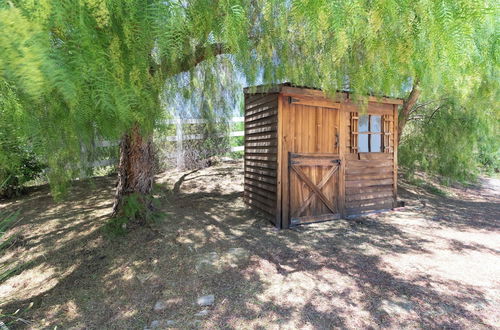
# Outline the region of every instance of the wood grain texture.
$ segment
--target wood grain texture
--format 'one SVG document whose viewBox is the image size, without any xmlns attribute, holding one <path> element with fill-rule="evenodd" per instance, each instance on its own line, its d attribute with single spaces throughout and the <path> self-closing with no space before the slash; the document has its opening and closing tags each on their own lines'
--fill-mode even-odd
<svg viewBox="0 0 500 330">
<path fill-rule="evenodd" d="M 273 222 L 276 222 L 276 210 L 278 202 L 277 193 L 277 130 L 278 120 L 277 116 L 278 110 L 278 94 L 257 94 L 249 95 L 247 94 L 245 98 L 245 144 L 244 167 L 244 201 L 250 206 L 265 212 L 270 215 Z"/>
<path fill-rule="evenodd" d="M 399 99 L 366 97 L 364 106 L 355 102 L 350 94 L 343 92 L 328 98 L 321 90 L 284 85 L 268 86 L 245 89 L 245 163 L 244 167 L 245 187 L 244 199 L 247 204 L 271 215 L 276 226 L 280 228 L 289 228 L 291 220 L 301 223 L 329 220 L 344 216 L 395 207 L 397 195 L 397 131 Z M 382 115 L 381 132 L 372 133 L 382 135 L 382 153 L 358 153 L 358 128 L 359 116 L 364 114 Z"/>
<path fill-rule="evenodd" d="M 279 229 L 283 228 L 282 209 L 282 168 L 279 163 L 276 170 L 277 178 L 277 187 L 276 200 L 277 198 L 276 207 L 275 222 L 275 226 Z M 283 122 L 283 96 L 279 94 L 277 102 L 277 109 L 278 129 L 277 133 L 279 138 L 276 139 L 277 143 L 277 156 L 278 162 L 282 160 L 283 156 L 282 151 L 283 153 Z"/>
<path fill-rule="evenodd" d="M 314 189 L 329 172 L 333 166 L 338 167 L 340 137 L 339 110 L 335 108 L 292 103 L 291 104 L 286 96 L 282 99 L 283 105 L 283 139 L 282 154 L 280 158 L 282 175 L 282 220 L 285 228 L 292 218 L 296 222 L 302 223 L 302 219 L 328 214 L 339 214 L 338 200 L 339 190 L 339 171 L 320 189 Z M 302 176 L 292 169 L 290 165 L 299 166 Z M 301 209 L 304 203 L 308 204 Z M 298 153 L 302 157 L 296 157 Z M 314 192 L 314 198 L 310 197 Z M 323 196 L 320 197 L 319 190 Z"/>
<path fill-rule="evenodd" d="M 394 133 L 393 136 L 393 152 L 394 156 L 393 169 L 393 207 L 397 207 L 397 189 L 398 167 L 398 150 L 399 138 L 398 134 L 399 128 L 394 125 L 392 127 Z M 398 107 L 394 104 L 393 111 L 393 124 L 398 123 Z"/>
</svg>

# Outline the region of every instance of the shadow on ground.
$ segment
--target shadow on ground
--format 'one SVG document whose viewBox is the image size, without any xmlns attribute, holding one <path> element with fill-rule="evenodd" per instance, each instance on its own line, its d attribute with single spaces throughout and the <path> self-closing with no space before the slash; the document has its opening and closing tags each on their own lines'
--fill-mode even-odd
<svg viewBox="0 0 500 330">
<path fill-rule="evenodd" d="M 479 325 L 493 328 L 498 322 L 498 267 L 480 268 L 481 263 L 494 263 L 499 254 L 498 229 L 498 195 L 485 196 L 481 190 L 471 191 L 467 200 L 433 196 L 403 184 L 400 194 L 411 205 L 403 211 L 299 227 L 292 230 L 276 231 L 262 214 L 245 207 L 242 200 L 242 173 L 240 164 L 227 164 L 222 166 L 191 172 L 175 172 L 158 177 L 161 207 L 166 219 L 150 228 L 137 229 L 120 240 L 106 237 L 101 230 L 111 210 L 113 178 L 98 178 L 93 186 L 81 182 L 64 203 L 54 204 L 43 189 L 2 207 L 22 210 L 23 220 L 14 228 L 24 236 L 23 242 L 1 261 L 29 262 L 25 270 L 0 285 L 1 312 L 10 312 L 33 303 L 33 307 L 20 316 L 25 320 L 10 324 L 14 328 L 68 327 L 100 329 L 146 328 L 156 324 L 159 328 L 170 326 L 185 328 L 302 328 L 321 329 L 336 326 L 349 328 L 384 327 L 468 328 Z M 202 295 L 214 295 L 215 302 L 207 307 L 199 307 L 196 300 Z"/>
</svg>

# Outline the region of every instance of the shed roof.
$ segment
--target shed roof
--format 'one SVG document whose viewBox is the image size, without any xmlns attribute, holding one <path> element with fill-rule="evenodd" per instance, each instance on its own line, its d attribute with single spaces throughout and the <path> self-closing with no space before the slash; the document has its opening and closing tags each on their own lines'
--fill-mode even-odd
<svg viewBox="0 0 500 330">
<path fill-rule="evenodd" d="M 321 89 L 313 87 L 303 86 L 296 85 L 289 82 L 279 84 L 271 85 L 265 85 L 251 86 L 244 88 L 244 93 L 248 94 L 263 93 L 274 93 L 297 94 L 305 96 L 328 98 Z M 395 104 L 403 104 L 403 99 L 383 96 L 381 97 L 369 95 L 369 101 L 382 103 Z M 351 99 L 352 92 L 347 90 L 338 90 L 337 93 L 342 94 L 342 99 L 346 100 Z"/>
</svg>

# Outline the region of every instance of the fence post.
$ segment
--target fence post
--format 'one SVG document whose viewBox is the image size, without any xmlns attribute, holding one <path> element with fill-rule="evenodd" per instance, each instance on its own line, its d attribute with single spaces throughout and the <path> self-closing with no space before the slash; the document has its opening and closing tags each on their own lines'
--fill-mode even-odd
<svg viewBox="0 0 500 330">
<path fill-rule="evenodd" d="M 187 119 L 183 119 L 177 114 L 174 119 L 167 119 L 162 123 L 166 125 L 176 125 L 176 136 L 167 136 L 159 139 L 158 141 L 166 141 L 175 142 L 176 146 L 176 150 L 172 153 L 169 153 L 169 159 L 175 158 L 177 167 L 182 169 L 185 165 L 185 152 L 183 144 L 183 140 L 198 140 L 204 138 L 203 134 L 190 134 L 184 135 L 183 124 L 202 124 L 206 123 L 206 120 L 193 118 Z M 95 161 L 89 164 L 92 168 L 96 168 L 111 165 L 118 161 L 115 159 L 108 159 L 106 160 L 101 160 Z M 108 147 L 119 146 L 119 142 L 115 141 L 97 140 L 95 146 L 107 148 Z M 235 137 L 244 136 L 244 131 L 231 131 L 229 133 L 229 137 Z M 230 119 L 232 123 L 244 122 L 244 117 L 234 117 Z M 245 146 L 236 146 L 231 147 L 231 151 L 243 151 Z M 82 156 L 87 152 L 82 145 Z M 226 135 L 221 133 L 218 136 L 222 137 Z M 79 175 L 84 176 L 84 171 Z"/>
<path fill-rule="evenodd" d="M 181 169 L 184 168 L 184 160 L 183 139 L 183 122 L 180 117 L 176 117 L 175 119 L 176 129 L 176 158 L 177 168 Z"/>
</svg>

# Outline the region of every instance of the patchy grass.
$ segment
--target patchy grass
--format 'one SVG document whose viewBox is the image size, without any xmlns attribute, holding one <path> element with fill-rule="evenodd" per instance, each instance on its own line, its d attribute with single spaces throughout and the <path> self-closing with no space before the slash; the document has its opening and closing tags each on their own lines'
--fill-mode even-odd
<svg viewBox="0 0 500 330">
<path fill-rule="evenodd" d="M 431 183 L 429 179 L 428 178 L 424 179 L 422 175 L 419 176 L 413 175 L 412 176 L 406 179 L 406 181 L 408 184 L 422 188 L 428 192 L 435 195 L 443 197 L 445 197 L 449 195 L 445 188 L 444 190 L 441 185 L 435 183 Z"/>
<path fill-rule="evenodd" d="M 111 211 L 114 180 L 109 177 L 97 178 L 93 183 L 79 182 L 66 202 L 55 204 L 49 196 L 47 187 L 37 187 L 28 196 L 1 204 L 0 209 L 21 211 L 22 219 L 11 232 L 23 235 L 22 243 L 0 258 L 0 262 L 25 263 L 29 266 L 0 285 L 0 315 L 33 305 L 21 315 L 25 322 L 12 323 L 10 327 L 35 329 L 51 327 L 82 329 L 122 329 L 150 327 L 153 321 L 160 327 L 174 326 L 180 328 L 253 328 L 318 329 L 335 327 L 356 328 L 382 327 L 387 328 L 415 327 L 432 328 L 495 328 L 499 323 L 500 289 L 499 188 L 497 180 L 485 180 L 483 184 L 465 189 L 446 187 L 447 196 L 436 195 L 423 188 L 402 181 L 399 195 L 408 205 L 401 211 L 298 227 L 292 230 L 276 231 L 262 215 L 244 206 L 242 199 L 242 164 L 233 163 L 191 172 L 172 172 L 158 177 L 156 189 L 164 219 L 150 228 L 140 228 L 121 238 L 109 238 L 102 231 Z M 214 305 L 199 307 L 196 300 L 205 295 L 215 295 Z"/>
</svg>

